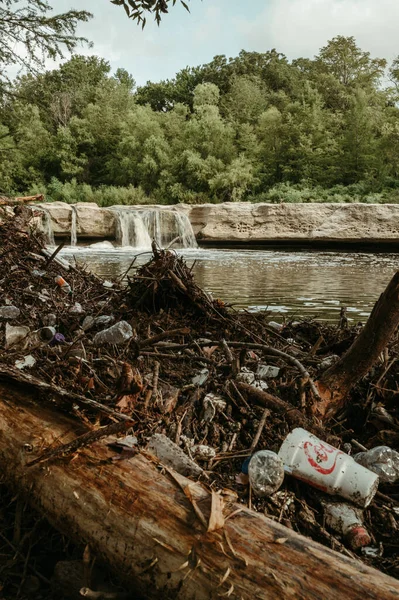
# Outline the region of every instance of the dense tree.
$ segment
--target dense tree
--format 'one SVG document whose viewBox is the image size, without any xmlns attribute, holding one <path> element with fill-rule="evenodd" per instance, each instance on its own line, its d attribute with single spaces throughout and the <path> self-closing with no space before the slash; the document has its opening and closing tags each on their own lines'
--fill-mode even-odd
<svg viewBox="0 0 399 600">
<path fill-rule="evenodd" d="M 49 199 L 96 200 L 105 203 L 145 201 L 176 202 L 235 201 L 249 199 L 272 201 L 356 200 L 399 201 L 399 151 L 398 58 L 394 61 L 389 72 L 391 87 L 381 87 L 385 62 L 358 48 L 353 38 L 340 36 L 327 43 L 313 60 L 300 58 L 291 62 L 276 50 L 260 53 L 242 51 L 236 58 L 217 56 L 208 64 L 184 68 L 173 79 L 136 88 L 133 77 L 121 68 L 112 75 L 109 63 L 100 58 L 76 55 L 56 69 L 36 74 L 31 72 L 16 79 L 0 106 L 0 192 L 7 193 L 48 191 Z"/>
</svg>

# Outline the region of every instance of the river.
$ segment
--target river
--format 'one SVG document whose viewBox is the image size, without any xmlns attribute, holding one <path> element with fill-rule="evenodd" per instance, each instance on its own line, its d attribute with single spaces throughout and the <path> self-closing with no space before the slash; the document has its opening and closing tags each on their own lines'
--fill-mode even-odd
<svg viewBox="0 0 399 600">
<path fill-rule="evenodd" d="M 337 322 L 341 305 L 348 308 L 348 317 L 355 322 L 366 319 L 379 295 L 384 289 L 399 264 L 399 255 L 394 253 L 366 252 L 352 252 L 299 249 L 208 249 L 191 249 L 182 251 L 188 265 L 192 266 L 198 284 L 217 297 L 239 309 L 247 309 L 251 311 L 270 311 L 272 319 L 279 320 L 301 316 L 314 317 L 331 322 Z M 107 249 L 96 249 L 80 247 L 62 249 L 62 256 L 80 265 L 86 265 L 89 269 L 105 278 L 121 278 L 139 251 L 131 248 Z M 140 265 L 151 257 L 149 253 L 139 255 L 135 264 Z"/>
</svg>

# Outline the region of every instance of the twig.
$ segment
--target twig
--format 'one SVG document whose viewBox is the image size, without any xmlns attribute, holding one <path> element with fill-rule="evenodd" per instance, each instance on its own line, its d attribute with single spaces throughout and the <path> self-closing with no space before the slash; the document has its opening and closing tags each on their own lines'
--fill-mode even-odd
<svg viewBox="0 0 399 600">
<path fill-rule="evenodd" d="M 264 428 L 267 419 L 270 414 L 270 410 L 266 408 L 265 408 L 255 435 L 250 449 L 251 454 L 253 453 L 258 443 Z"/>
<path fill-rule="evenodd" d="M 64 246 L 67 240 L 67 238 L 64 238 L 64 239 L 59 245 L 56 249 L 50 256 L 47 260 L 45 265 L 44 265 L 46 269 L 47 269 L 51 262 L 55 259 L 57 255 L 61 250 Z"/>
<path fill-rule="evenodd" d="M 35 388 L 39 390 L 45 390 L 64 398 L 69 398 L 79 403 L 94 409 L 105 414 L 113 417 L 121 421 L 131 421 L 130 417 L 116 411 L 96 401 L 73 392 L 64 389 L 54 384 L 50 384 L 28 374 L 23 373 L 19 370 L 2 365 L 0 368 L 0 379 L 24 384 Z"/>
<path fill-rule="evenodd" d="M 167 338 L 173 337 L 181 335 L 186 335 L 190 333 L 190 329 L 186 327 L 182 327 L 184 328 L 180 328 L 163 332 L 150 338 L 148 338 L 139 343 L 139 348 L 144 348 L 155 345 L 157 343 Z"/>
<path fill-rule="evenodd" d="M 320 399 L 319 393 L 309 373 L 300 361 L 287 353 L 267 345 L 255 343 L 245 342 L 228 341 L 227 344 L 231 347 L 235 347 L 239 348 L 244 347 L 251 349 L 256 349 L 268 352 L 272 355 L 277 356 L 294 365 L 302 375 L 309 383 L 315 398 Z M 168 346 L 163 346 L 164 350 L 168 348 L 174 350 L 183 349 L 195 344 L 200 347 L 204 346 L 219 345 L 221 341 L 210 341 L 206 342 L 195 342 L 188 344 L 184 344 L 180 345 L 176 344 L 172 344 Z"/>
<path fill-rule="evenodd" d="M 156 402 L 157 398 L 158 386 L 159 376 L 160 364 L 157 360 L 156 362 L 155 360 L 153 377 L 152 388 L 152 398 L 153 402 Z"/>
<path fill-rule="evenodd" d="M 56 458 L 64 458 L 75 452 L 79 449 L 87 446 L 105 437 L 119 433 L 125 432 L 133 426 L 134 422 L 131 420 L 112 424 L 100 428 L 94 431 L 90 431 L 78 437 L 73 441 L 55 448 L 51 448 L 47 450 L 38 457 L 26 464 L 27 468 Z"/>
</svg>

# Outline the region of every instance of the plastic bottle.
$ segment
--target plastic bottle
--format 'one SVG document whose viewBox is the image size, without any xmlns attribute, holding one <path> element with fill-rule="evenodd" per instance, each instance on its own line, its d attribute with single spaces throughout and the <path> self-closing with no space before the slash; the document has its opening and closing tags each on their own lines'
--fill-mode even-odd
<svg viewBox="0 0 399 600">
<path fill-rule="evenodd" d="M 387 446 L 379 446 L 365 452 L 360 452 L 353 456 L 354 460 L 359 464 L 377 474 L 380 480 L 380 481 L 392 483 L 399 479 L 399 453 Z"/>
<path fill-rule="evenodd" d="M 367 531 L 363 525 L 363 516 L 361 510 L 347 503 L 330 503 L 324 502 L 323 504 L 325 517 L 327 526 L 344 537 L 352 549 L 356 550 L 371 543 L 371 538 Z"/>
<path fill-rule="evenodd" d="M 284 464 L 286 472 L 329 494 L 337 494 L 362 507 L 369 505 L 378 488 L 378 476 L 354 461 L 349 455 L 321 440 L 312 434 L 301 428 L 296 428 L 285 439 L 278 453 Z"/>
<path fill-rule="evenodd" d="M 262 450 L 255 453 L 251 458 L 248 465 L 248 474 L 250 484 L 255 495 L 262 497 L 271 495 L 280 488 L 284 478 L 284 466 L 280 457 L 274 452 L 267 450 Z"/>
<path fill-rule="evenodd" d="M 98 346 L 104 344 L 110 344 L 119 345 L 124 343 L 128 341 L 133 335 L 133 333 L 131 325 L 125 321 L 120 321 L 114 325 L 109 328 L 102 331 L 96 334 L 93 339 L 93 345 Z"/>
<path fill-rule="evenodd" d="M 56 276 L 54 281 L 60 288 L 64 293 L 69 294 L 71 293 L 71 288 L 69 284 L 67 283 L 63 277 L 59 275 L 60 276 Z"/>
</svg>

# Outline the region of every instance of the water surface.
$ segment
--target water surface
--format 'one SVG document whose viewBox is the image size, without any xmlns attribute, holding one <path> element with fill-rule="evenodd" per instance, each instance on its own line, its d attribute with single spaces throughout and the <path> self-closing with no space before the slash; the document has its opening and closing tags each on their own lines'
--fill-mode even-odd
<svg viewBox="0 0 399 600">
<path fill-rule="evenodd" d="M 254 311 L 268 310 L 277 321 L 285 317 L 312 316 L 330 321 L 337 321 L 341 305 L 348 307 L 348 317 L 354 321 L 365 321 L 374 304 L 394 273 L 399 267 L 399 255 L 394 253 L 345 252 L 313 250 L 300 250 L 296 249 L 191 249 L 181 251 L 189 266 L 194 265 L 193 270 L 197 283 L 218 298 L 239 308 Z M 100 249 L 73 247 L 61 251 L 64 257 L 88 268 L 104 278 L 121 278 L 137 255 L 136 267 L 149 259 L 150 253 L 141 253 L 137 248 Z"/>
</svg>

